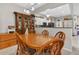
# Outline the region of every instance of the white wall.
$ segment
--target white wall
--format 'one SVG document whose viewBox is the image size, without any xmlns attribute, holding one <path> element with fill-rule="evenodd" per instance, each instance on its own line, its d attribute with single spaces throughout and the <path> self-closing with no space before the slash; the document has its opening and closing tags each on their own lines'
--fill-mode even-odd
<svg viewBox="0 0 79 59">
<path fill-rule="evenodd" d="M 79 16 L 79 3 L 74 3 L 73 6 L 73 15 L 75 15 Z"/>
<path fill-rule="evenodd" d="M 8 3 L 3 3 L 1 4 L 0 5 L 0 33 L 4 33 L 7 32 L 7 27 L 10 25 L 15 25 L 15 16 L 13 12 L 15 11 L 23 13 L 24 8 L 23 8 L 11 3 L 12 4 Z"/>
</svg>

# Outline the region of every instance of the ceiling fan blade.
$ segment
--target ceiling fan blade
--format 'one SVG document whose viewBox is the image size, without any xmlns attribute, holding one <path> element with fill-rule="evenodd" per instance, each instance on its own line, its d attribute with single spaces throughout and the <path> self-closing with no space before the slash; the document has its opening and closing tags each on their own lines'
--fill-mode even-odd
<svg viewBox="0 0 79 59">
<path fill-rule="evenodd" d="M 35 17 L 44 19 L 44 17 L 42 16 L 35 16 Z"/>
</svg>

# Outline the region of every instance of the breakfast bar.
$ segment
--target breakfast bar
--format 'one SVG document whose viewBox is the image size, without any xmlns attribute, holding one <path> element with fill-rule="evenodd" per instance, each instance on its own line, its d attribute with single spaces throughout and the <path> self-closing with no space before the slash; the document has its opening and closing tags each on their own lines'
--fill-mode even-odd
<svg viewBox="0 0 79 59">
<path fill-rule="evenodd" d="M 34 29 L 37 31 L 35 32 L 40 33 L 45 29 L 49 31 L 49 35 L 52 36 L 54 36 L 57 32 L 61 31 L 65 33 L 66 35 L 65 43 L 64 48 L 65 49 L 69 51 L 72 51 L 72 28 L 71 27 L 67 28 L 69 27 L 63 28 L 64 27 L 58 28 L 46 27 L 38 27 Z"/>
</svg>

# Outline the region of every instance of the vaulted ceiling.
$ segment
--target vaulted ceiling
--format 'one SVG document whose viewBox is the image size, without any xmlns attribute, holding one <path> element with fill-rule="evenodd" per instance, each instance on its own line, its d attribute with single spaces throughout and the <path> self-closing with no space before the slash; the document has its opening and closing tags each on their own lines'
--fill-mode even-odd
<svg viewBox="0 0 79 59">
<path fill-rule="evenodd" d="M 46 15 L 57 16 L 70 15 L 71 13 L 70 4 L 64 3 L 39 3 L 35 5 L 34 5 L 35 10 L 30 13 L 39 14 Z M 32 6 L 34 4 L 31 3 L 17 3 L 15 4 L 21 7 L 25 7 L 23 8 L 28 9 L 34 6 Z"/>
</svg>

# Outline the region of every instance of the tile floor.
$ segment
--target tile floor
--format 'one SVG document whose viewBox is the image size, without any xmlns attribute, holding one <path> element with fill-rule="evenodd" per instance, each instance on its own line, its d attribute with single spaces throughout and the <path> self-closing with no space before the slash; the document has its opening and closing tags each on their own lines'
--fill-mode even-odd
<svg viewBox="0 0 79 59">
<path fill-rule="evenodd" d="M 16 55 L 16 50 L 17 46 L 18 45 L 14 46 L 3 49 L 0 50 L 0 55 Z"/>
<path fill-rule="evenodd" d="M 16 55 L 16 50 L 17 46 L 18 45 L 14 46 L 0 50 L 0 55 Z M 62 55 L 79 55 L 79 50 L 73 47 L 72 50 L 72 52 L 70 52 L 66 50 L 62 50 Z"/>
</svg>

